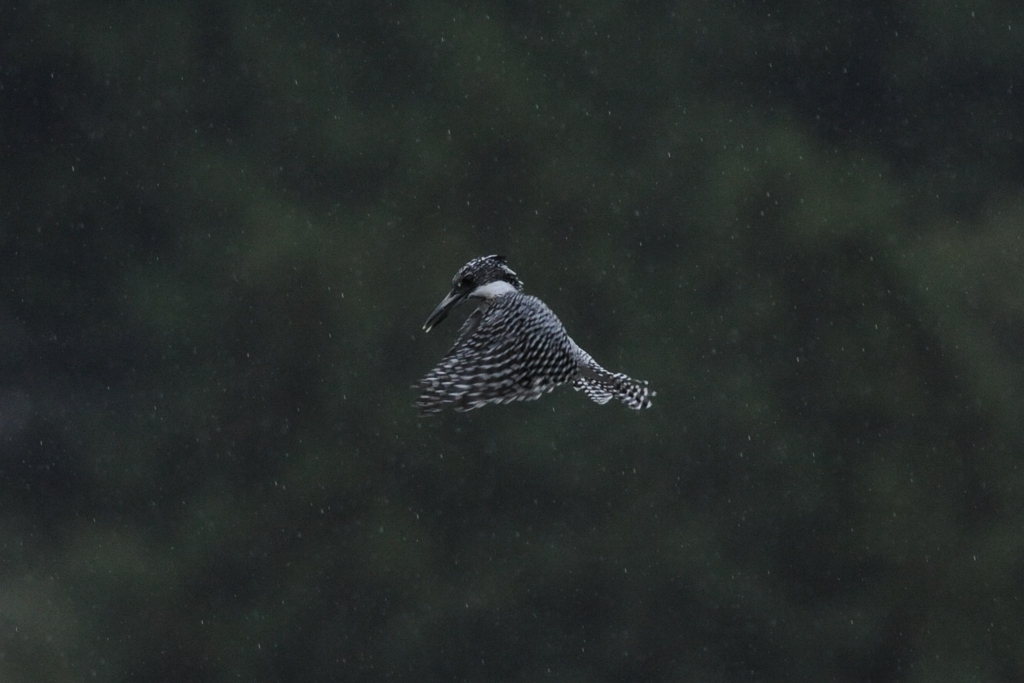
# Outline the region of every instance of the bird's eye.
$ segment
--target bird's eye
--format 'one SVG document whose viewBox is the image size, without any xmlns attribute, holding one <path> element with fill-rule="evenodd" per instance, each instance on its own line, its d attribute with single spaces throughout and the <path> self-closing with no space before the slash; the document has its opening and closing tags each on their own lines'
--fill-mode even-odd
<svg viewBox="0 0 1024 683">
<path fill-rule="evenodd" d="M 460 287 L 467 288 L 472 285 L 472 278 L 468 275 L 462 278 L 459 283 Z"/>
</svg>

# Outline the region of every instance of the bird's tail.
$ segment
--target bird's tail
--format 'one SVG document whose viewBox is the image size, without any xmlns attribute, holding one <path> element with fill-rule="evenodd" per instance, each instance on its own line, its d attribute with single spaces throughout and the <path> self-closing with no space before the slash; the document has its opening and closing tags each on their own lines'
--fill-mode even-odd
<svg viewBox="0 0 1024 683">
<path fill-rule="evenodd" d="M 611 373 L 596 363 L 591 356 L 577 346 L 580 357 L 580 375 L 573 380 L 574 389 L 582 391 L 592 400 L 603 405 L 613 398 L 617 399 L 631 409 L 637 410 L 652 407 L 651 399 L 657 393 L 649 388 L 648 382 L 635 380 L 622 373 Z"/>
</svg>

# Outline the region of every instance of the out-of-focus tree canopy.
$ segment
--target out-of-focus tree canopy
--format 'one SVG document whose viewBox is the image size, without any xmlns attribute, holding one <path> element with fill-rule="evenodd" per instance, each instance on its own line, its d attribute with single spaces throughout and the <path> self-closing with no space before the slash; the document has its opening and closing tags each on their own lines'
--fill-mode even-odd
<svg viewBox="0 0 1024 683">
<path fill-rule="evenodd" d="M 115 2 L 53 0 L 0 7 L 0 681 L 678 681 L 1018 681 L 1024 679 L 1024 276 L 1024 11 L 1012 3 L 632 2 Z M 450 348 L 463 310 L 427 336 L 419 328 L 466 259 L 500 252 L 603 366 L 652 382 L 656 406 L 638 415 L 564 389 L 539 401 L 420 419 L 410 386 Z"/>
</svg>

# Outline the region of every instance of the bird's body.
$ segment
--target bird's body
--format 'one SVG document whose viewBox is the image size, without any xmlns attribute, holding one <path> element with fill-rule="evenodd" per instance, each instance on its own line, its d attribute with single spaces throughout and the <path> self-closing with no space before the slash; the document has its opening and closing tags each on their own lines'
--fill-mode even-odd
<svg viewBox="0 0 1024 683">
<path fill-rule="evenodd" d="M 569 337 L 557 316 L 538 298 L 522 293 L 522 283 L 500 255 L 473 259 L 456 274 L 451 291 L 424 324 L 426 331 L 442 320 L 450 310 L 467 298 L 477 300 L 477 307 L 465 322 L 452 349 L 419 383 L 420 395 L 417 404 L 423 413 L 438 412 L 450 404 L 456 411 L 467 411 L 487 404 L 536 399 L 562 384 L 569 383 L 595 401 L 602 404 L 615 397 L 634 410 L 649 407 L 654 393 L 648 389 L 646 382 L 638 382 L 620 373 L 611 373 L 600 366 Z"/>
</svg>

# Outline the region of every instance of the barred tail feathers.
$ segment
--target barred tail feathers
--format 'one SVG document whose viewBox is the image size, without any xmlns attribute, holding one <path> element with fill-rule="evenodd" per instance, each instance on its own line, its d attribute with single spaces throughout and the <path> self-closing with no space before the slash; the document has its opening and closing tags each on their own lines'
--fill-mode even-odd
<svg viewBox="0 0 1024 683">
<path fill-rule="evenodd" d="M 596 363 L 592 357 L 577 346 L 576 349 L 580 359 L 580 373 L 573 381 L 574 388 L 585 393 L 589 398 L 599 404 L 604 404 L 615 398 L 631 409 L 639 410 L 652 407 L 652 398 L 657 393 L 650 389 L 647 382 L 635 380 L 622 373 L 611 373 Z"/>
</svg>

